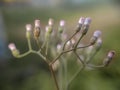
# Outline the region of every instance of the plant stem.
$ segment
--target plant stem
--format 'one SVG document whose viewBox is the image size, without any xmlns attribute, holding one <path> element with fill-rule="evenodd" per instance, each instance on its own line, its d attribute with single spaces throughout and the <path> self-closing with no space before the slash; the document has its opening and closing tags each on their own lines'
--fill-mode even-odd
<svg viewBox="0 0 120 90">
<path fill-rule="evenodd" d="M 66 43 L 74 37 L 78 32 L 76 32 L 67 40 L 66 41 L 63 46 L 63 51 L 65 48 Z"/>
<path fill-rule="evenodd" d="M 31 42 L 30 38 L 27 38 L 28 43 L 28 47 L 31 52 L 32 49 Z"/>
<path fill-rule="evenodd" d="M 83 67 L 78 69 L 78 70 L 68 82 L 67 85 L 67 89 L 65 90 L 68 90 L 69 86 L 71 83 L 79 74 L 84 68 L 84 66 L 81 66 Z"/>
<path fill-rule="evenodd" d="M 74 48 L 75 48 L 75 51 L 79 43 L 83 37 L 85 35 L 82 34 L 79 39 Z"/>
<path fill-rule="evenodd" d="M 59 88 L 57 80 L 55 74 L 53 70 L 52 65 L 49 65 L 49 68 L 53 77 L 56 87 L 56 90 L 59 90 Z"/>
</svg>

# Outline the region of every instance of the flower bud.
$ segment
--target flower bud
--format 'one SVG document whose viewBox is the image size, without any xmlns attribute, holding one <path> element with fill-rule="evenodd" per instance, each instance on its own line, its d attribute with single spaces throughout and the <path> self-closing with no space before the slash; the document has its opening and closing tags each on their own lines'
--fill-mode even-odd
<svg viewBox="0 0 120 90">
<path fill-rule="evenodd" d="M 106 58 L 103 62 L 104 65 L 107 66 L 108 66 L 115 54 L 115 51 L 109 51 Z"/>
<path fill-rule="evenodd" d="M 60 22 L 60 27 L 64 27 L 65 26 L 65 22 L 66 21 L 62 20 Z"/>
<path fill-rule="evenodd" d="M 30 38 L 31 34 L 31 32 L 30 32 L 32 29 L 32 25 L 31 24 L 27 24 L 26 27 L 26 37 L 29 38 Z"/>
<path fill-rule="evenodd" d="M 12 51 L 16 49 L 16 47 L 14 43 L 10 43 L 8 46 L 8 48 Z"/>
<path fill-rule="evenodd" d="M 31 31 L 32 29 L 32 25 L 30 24 L 26 24 L 26 31 Z"/>
<path fill-rule="evenodd" d="M 76 32 L 79 32 L 81 30 L 83 23 L 84 25 L 85 18 L 83 17 L 81 17 L 78 22 L 78 24 L 76 28 Z"/>
<path fill-rule="evenodd" d="M 91 18 L 89 17 L 87 17 L 84 22 L 84 25 L 90 25 L 91 21 Z"/>
<path fill-rule="evenodd" d="M 35 27 L 39 27 L 40 29 L 40 20 L 36 19 L 38 20 L 35 20 Z"/>
<path fill-rule="evenodd" d="M 100 47 L 101 49 L 102 44 L 102 40 L 103 39 L 99 38 L 96 43 L 95 47 L 96 51 L 99 51 Z"/>
<path fill-rule="evenodd" d="M 11 51 L 13 56 L 16 57 L 17 57 L 21 54 L 20 53 L 17 49 L 14 43 L 10 43 L 8 46 L 8 47 Z"/>
<path fill-rule="evenodd" d="M 40 35 L 40 20 L 35 20 L 35 26 L 33 34 L 34 34 L 35 39 L 37 39 Z"/>
<path fill-rule="evenodd" d="M 91 46 L 92 45 L 95 44 L 97 40 L 100 36 L 101 35 L 101 31 L 97 30 L 98 31 L 95 31 L 90 41 Z"/>
<path fill-rule="evenodd" d="M 98 30 L 94 32 L 93 37 L 96 37 L 97 38 L 101 36 L 101 31 Z"/>
<path fill-rule="evenodd" d="M 50 26 L 53 26 L 54 22 L 54 21 L 51 17 L 48 22 L 49 27 Z"/>
<path fill-rule="evenodd" d="M 90 26 L 91 21 L 91 17 L 90 19 L 89 17 L 85 19 L 84 23 L 84 27 L 82 33 L 84 36 L 86 34 Z"/>
<path fill-rule="evenodd" d="M 85 18 L 83 17 L 81 17 L 78 22 L 80 24 L 84 24 Z"/>
</svg>

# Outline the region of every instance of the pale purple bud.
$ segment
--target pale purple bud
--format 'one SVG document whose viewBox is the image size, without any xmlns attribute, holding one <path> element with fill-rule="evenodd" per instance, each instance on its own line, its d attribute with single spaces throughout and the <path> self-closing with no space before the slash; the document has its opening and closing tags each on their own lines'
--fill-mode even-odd
<svg viewBox="0 0 120 90">
<path fill-rule="evenodd" d="M 40 20 L 36 19 L 38 20 L 35 20 L 35 27 L 40 27 Z"/>
<path fill-rule="evenodd" d="M 14 43 L 10 43 L 8 46 L 8 48 L 12 51 L 16 49 L 16 47 Z"/>
<path fill-rule="evenodd" d="M 96 38 L 100 37 L 101 33 L 102 32 L 98 30 L 94 32 L 93 37 L 97 37 Z"/>
<path fill-rule="evenodd" d="M 85 20 L 85 18 L 83 17 L 81 17 L 78 22 L 79 24 L 83 24 Z"/>
<path fill-rule="evenodd" d="M 109 51 L 107 57 L 112 59 L 115 54 L 115 51 Z"/>
<path fill-rule="evenodd" d="M 84 25 L 89 25 L 91 22 L 91 18 L 89 17 L 87 17 L 84 22 Z"/>
<path fill-rule="evenodd" d="M 60 26 L 63 27 L 65 26 L 65 21 L 63 20 L 60 21 Z"/>
<path fill-rule="evenodd" d="M 51 17 L 48 22 L 49 27 L 50 26 L 53 26 L 54 22 L 54 21 Z"/>
<path fill-rule="evenodd" d="M 32 25 L 30 24 L 26 24 L 26 29 L 27 31 L 31 31 L 32 29 Z"/>
</svg>

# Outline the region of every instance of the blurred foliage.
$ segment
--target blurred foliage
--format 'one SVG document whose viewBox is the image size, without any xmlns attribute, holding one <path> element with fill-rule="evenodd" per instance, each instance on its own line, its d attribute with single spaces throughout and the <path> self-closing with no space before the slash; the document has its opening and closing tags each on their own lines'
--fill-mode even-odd
<svg viewBox="0 0 120 90">
<path fill-rule="evenodd" d="M 79 17 L 83 16 L 87 17 L 91 17 L 93 21 L 91 25 L 90 30 L 86 36 L 86 38 L 83 43 L 85 43 L 89 42 L 89 38 L 91 37 L 91 33 L 95 30 L 98 29 L 102 30 L 103 38 L 103 45 L 101 50 L 97 55 L 95 59 L 96 62 L 98 59 L 98 63 L 100 63 L 102 59 L 110 49 L 114 49 L 116 51 L 116 55 L 113 61 L 109 67 L 98 70 L 88 71 L 84 71 L 79 74 L 78 78 L 75 79 L 72 83 L 70 87 L 71 89 L 69 90 L 119 90 L 120 86 L 119 84 L 120 82 L 120 71 L 119 64 L 120 66 L 119 55 L 119 43 L 120 45 L 119 38 L 120 21 L 119 19 L 120 13 L 116 7 L 112 6 L 104 5 L 106 6 L 98 7 L 94 7 L 87 9 L 86 8 L 72 9 L 59 8 L 55 9 L 52 8 L 48 9 L 30 8 L 25 7 L 21 8 L 22 7 L 17 8 L 11 7 L 10 8 L 6 7 L 1 7 L 1 8 L 5 22 L 6 29 L 8 37 L 8 42 L 15 42 L 15 43 L 18 49 L 19 47 L 20 52 L 25 52 L 27 49 L 27 43 L 25 37 L 25 24 L 33 22 L 36 18 L 41 20 L 42 28 L 47 24 L 47 20 L 51 17 L 55 19 L 56 27 L 55 25 L 56 28 L 58 24 L 60 19 L 65 19 L 66 21 L 68 31 L 66 32 L 71 33 L 75 26 L 79 18 Z M 48 68 L 42 60 L 38 56 L 34 55 L 29 55 L 29 56 L 19 59 L 17 59 L 11 56 L 9 60 L 3 65 L 0 65 L 0 90 L 54 90 L 54 82 L 53 82 L 49 71 Z M 71 62 L 69 68 L 72 71 L 69 73 L 73 74 L 75 69 L 73 65 L 75 63 Z M 36 48 L 34 42 L 34 40 L 32 40 L 34 48 Z M 74 60 L 74 58 L 71 59 Z"/>
</svg>

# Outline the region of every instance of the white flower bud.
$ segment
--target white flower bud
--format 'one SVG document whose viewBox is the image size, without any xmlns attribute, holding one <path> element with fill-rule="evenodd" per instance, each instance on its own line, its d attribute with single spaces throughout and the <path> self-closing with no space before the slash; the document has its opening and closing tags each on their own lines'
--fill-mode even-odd
<svg viewBox="0 0 120 90">
<path fill-rule="evenodd" d="M 36 19 L 38 20 L 35 20 L 35 27 L 40 27 L 40 20 Z"/>
<path fill-rule="evenodd" d="M 51 17 L 48 22 L 49 27 L 50 26 L 53 26 L 54 22 L 54 21 Z"/>
<path fill-rule="evenodd" d="M 32 29 L 32 25 L 30 24 L 26 24 L 26 31 L 31 31 Z"/>
<path fill-rule="evenodd" d="M 85 18 L 83 17 L 81 17 L 78 22 L 79 24 L 83 24 L 85 20 Z"/>
<path fill-rule="evenodd" d="M 89 17 L 87 17 L 84 22 L 84 25 L 89 25 L 91 22 L 91 18 Z"/>
<path fill-rule="evenodd" d="M 60 27 L 64 27 L 65 26 L 65 22 L 66 21 L 62 20 L 60 22 Z"/>
<path fill-rule="evenodd" d="M 8 46 L 8 48 L 12 51 L 16 49 L 16 47 L 14 43 L 10 43 Z"/>
<path fill-rule="evenodd" d="M 93 37 L 96 37 L 97 38 L 101 36 L 101 31 L 98 30 L 94 32 Z"/>
</svg>

